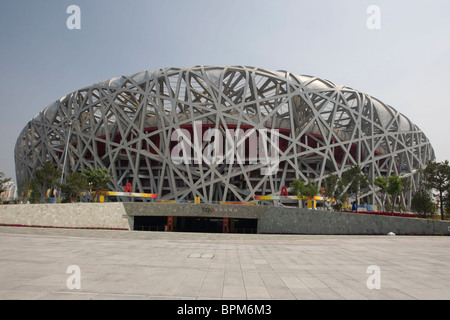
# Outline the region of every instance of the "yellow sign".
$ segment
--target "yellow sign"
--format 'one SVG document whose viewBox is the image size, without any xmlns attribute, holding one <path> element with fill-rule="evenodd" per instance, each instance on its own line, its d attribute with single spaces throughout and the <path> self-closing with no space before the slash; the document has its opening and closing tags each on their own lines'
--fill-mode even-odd
<svg viewBox="0 0 450 320">
<path fill-rule="evenodd" d="M 287 196 L 276 196 L 271 195 L 267 196 L 254 196 L 254 199 L 257 200 L 317 200 L 324 201 L 324 200 L 328 201 L 335 202 L 335 199 L 329 198 L 331 199 L 327 199 L 323 197 L 319 196 L 314 196 L 313 198 L 304 196 L 293 196 L 295 195 Z"/>
</svg>

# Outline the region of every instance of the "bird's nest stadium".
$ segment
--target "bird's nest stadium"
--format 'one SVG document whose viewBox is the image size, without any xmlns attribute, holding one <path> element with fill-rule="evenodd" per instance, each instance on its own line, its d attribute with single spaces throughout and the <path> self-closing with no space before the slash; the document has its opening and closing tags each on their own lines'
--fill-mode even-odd
<svg viewBox="0 0 450 320">
<path fill-rule="evenodd" d="M 285 71 L 271 71 L 255 67 L 233 66 L 197 66 L 186 68 L 169 68 L 110 79 L 70 93 L 47 107 L 30 121 L 21 132 L 15 147 L 16 176 L 18 184 L 32 177 L 35 169 L 48 160 L 68 174 L 90 166 L 108 168 L 113 178 L 110 183 L 110 190 L 122 191 L 129 182 L 135 192 L 158 194 L 158 200 L 192 200 L 198 196 L 204 204 L 225 201 L 250 202 L 255 196 L 279 195 L 282 187 L 287 186 L 295 179 L 315 182 L 320 186 L 325 178 L 332 173 L 340 175 L 354 165 L 359 165 L 371 182 L 375 177 L 397 174 L 406 178 L 410 186 L 401 199 L 407 206 L 420 183 L 420 174 L 417 170 L 435 158 L 433 148 L 424 133 L 405 116 L 390 106 L 364 93 L 312 76 L 298 75 Z M 383 199 L 372 184 L 360 196 L 366 203 L 381 204 Z"/>
</svg>

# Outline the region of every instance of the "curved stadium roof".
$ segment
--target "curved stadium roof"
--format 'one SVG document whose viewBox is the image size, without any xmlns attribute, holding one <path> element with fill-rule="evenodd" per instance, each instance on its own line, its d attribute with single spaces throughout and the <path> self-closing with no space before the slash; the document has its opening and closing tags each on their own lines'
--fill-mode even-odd
<svg viewBox="0 0 450 320">
<path fill-rule="evenodd" d="M 425 134 L 403 114 L 367 94 L 312 76 L 298 75 L 285 71 L 271 71 L 256 67 L 234 66 L 197 66 L 188 68 L 170 68 L 147 71 L 103 81 L 73 92 L 51 104 L 33 118 L 20 133 L 15 149 L 16 169 L 18 183 L 32 176 L 35 168 L 46 161 L 52 161 L 62 169 L 66 142 L 70 141 L 65 169 L 67 173 L 77 171 L 89 165 L 109 168 L 114 178 L 110 185 L 110 189 L 121 190 L 130 181 L 135 191 L 158 193 L 161 199 L 190 199 L 199 195 L 203 202 L 231 200 L 251 201 L 254 195 L 278 194 L 283 185 L 288 186 L 293 179 L 311 180 L 320 183 L 330 173 L 342 174 L 350 165 L 357 164 L 372 178 L 381 175 L 399 174 L 409 178 L 412 186 L 404 201 L 408 201 L 419 185 L 421 179 L 415 170 L 424 167 L 428 161 L 434 159 L 434 151 Z M 175 143 L 171 140 L 172 131 L 183 127 L 191 133 L 196 121 L 201 123 L 204 131 L 209 128 L 238 130 L 251 128 L 279 130 L 279 170 L 272 175 L 261 175 L 262 163 L 250 163 L 226 165 L 201 163 L 195 165 L 174 163 L 170 157 Z M 371 203 L 382 202 L 375 190 L 371 186 L 364 194 Z"/>
</svg>

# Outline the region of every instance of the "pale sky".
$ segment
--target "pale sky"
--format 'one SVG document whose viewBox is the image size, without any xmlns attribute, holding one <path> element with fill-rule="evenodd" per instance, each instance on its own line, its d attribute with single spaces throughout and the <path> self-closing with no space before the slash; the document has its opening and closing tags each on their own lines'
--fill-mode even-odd
<svg viewBox="0 0 450 320">
<path fill-rule="evenodd" d="M 241 65 L 262 67 L 271 70 L 286 70 L 296 74 L 317 76 L 371 95 L 398 110 L 425 132 L 435 150 L 437 161 L 450 160 L 450 63 L 450 0 L 415 1 L 409 0 L 324 0 L 320 1 L 282 0 L 166 0 L 162 1 L 142 0 L 123 1 L 115 0 L 16 0 L 1 2 L 0 7 L 0 170 L 15 181 L 14 148 L 19 133 L 32 117 L 51 103 L 76 90 L 109 78 L 168 67 L 185 67 L 197 65 Z M 71 15 L 65 12 L 70 5 L 78 5 L 81 11 L 81 30 L 69 30 L 65 22 Z M 380 9 L 380 29 L 368 29 L 367 20 L 373 21 L 366 9 L 373 4 Z"/>
</svg>

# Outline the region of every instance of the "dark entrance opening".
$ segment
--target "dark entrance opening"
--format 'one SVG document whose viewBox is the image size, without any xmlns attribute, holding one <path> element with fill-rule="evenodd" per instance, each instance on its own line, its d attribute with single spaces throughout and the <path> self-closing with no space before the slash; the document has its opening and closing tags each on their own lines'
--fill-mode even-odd
<svg viewBox="0 0 450 320">
<path fill-rule="evenodd" d="M 257 219 L 256 219 L 235 218 L 230 219 L 230 232 L 235 233 L 257 233 Z"/>
<path fill-rule="evenodd" d="M 223 230 L 223 218 L 215 218 L 193 217 L 175 217 L 175 225 L 174 231 L 185 232 L 198 232 L 217 233 L 221 233 Z"/>
<path fill-rule="evenodd" d="M 165 231 L 165 228 L 167 224 L 167 216 L 134 216 L 134 228 L 132 229 L 139 231 Z"/>
<path fill-rule="evenodd" d="M 194 232 L 217 233 L 229 232 L 230 233 L 257 233 L 257 219 L 233 218 L 209 217 L 184 217 L 176 216 L 172 217 L 162 216 L 134 216 L 134 226 L 133 230 L 142 231 L 171 231 L 167 224 L 172 223 L 173 225 L 173 231 L 184 232 Z"/>
</svg>

